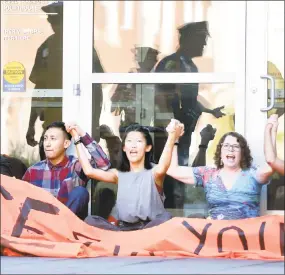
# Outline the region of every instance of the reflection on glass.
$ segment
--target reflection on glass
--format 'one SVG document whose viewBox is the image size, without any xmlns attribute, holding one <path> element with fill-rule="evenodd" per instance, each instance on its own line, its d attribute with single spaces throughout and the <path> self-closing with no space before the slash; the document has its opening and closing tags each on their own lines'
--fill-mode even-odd
<svg viewBox="0 0 285 275">
<path fill-rule="evenodd" d="M 177 52 L 178 48 L 183 50 L 185 56 L 193 60 L 200 72 L 224 72 L 235 71 L 237 62 L 237 53 L 239 49 L 238 36 L 241 17 L 239 12 L 244 10 L 243 4 L 236 1 L 230 2 L 212 1 L 101 1 L 94 1 L 94 44 L 106 73 L 135 71 L 140 72 L 149 72 L 153 70 L 159 61 L 165 57 Z M 148 70 L 137 70 L 147 54 L 147 50 L 143 51 L 141 55 L 134 56 L 133 49 L 153 49 L 154 53 L 149 64 Z M 202 23 L 207 22 L 209 26 L 206 31 L 211 35 L 203 35 L 205 28 L 195 29 L 194 25 Z M 179 69 L 180 72 L 187 72 Z M 190 56 L 188 51 L 192 51 Z M 226 14 L 222 11 L 227 10 Z M 203 57 L 201 51 L 204 52 Z"/>
<path fill-rule="evenodd" d="M 35 62 L 30 75 L 29 80 L 35 84 L 35 89 L 62 89 L 62 72 L 63 40 L 63 2 L 58 2 L 42 7 L 42 9 L 47 15 L 47 19 L 54 33 L 45 40 L 38 49 L 36 55 Z M 27 143 L 31 146 L 35 146 L 38 142 L 34 140 L 35 129 L 35 123 L 38 117 L 42 122 L 43 131 L 51 123 L 55 121 L 62 121 L 62 97 L 33 97 L 32 100 L 30 117 L 28 130 L 26 135 Z M 39 143 L 40 149 L 40 156 L 41 160 L 45 159 L 45 155 L 42 143 L 43 141 L 42 136 Z M 55 15 L 51 13 L 57 13 Z"/>
<path fill-rule="evenodd" d="M 103 106 L 100 119 L 100 135 L 102 139 L 102 146 L 109 155 L 113 166 L 118 165 L 121 139 L 126 127 L 134 122 L 149 127 L 154 141 L 154 161 L 158 162 L 160 156 L 167 138 L 167 133 L 164 131 L 171 118 L 176 117 L 175 103 L 180 94 L 183 98 L 183 108 L 176 111 L 180 115 L 179 119 L 184 121 L 189 130 L 185 136 L 185 143 L 181 143 L 185 150 L 180 151 L 179 160 L 186 165 L 190 165 L 197 164 L 197 156 L 201 139 L 200 133 L 208 124 L 217 129 L 214 140 L 209 142 L 208 148 L 203 161 L 200 165 L 210 165 L 214 163 L 213 158 L 215 149 L 219 139 L 225 132 L 234 131 L 234 85 L 225 84 L 227 85 L 219 84 L 215 85 L 209 84 L 134 84 L 102 84 L 104 96 Z M 205 214 L 206 208 L 204 193 L 202 189 L 189 186 L 175 182 L 172 178 L 166 177 L 164 184 L 164 191 L 166 196 L 165 207 L 169 209 L 176 215 Z M 194 118 L 191 115 L 196 109 L 199 110 L 199 115 Z M 225 106 L 224 109 L 213 111 L 217 106 Z M 216 115 L 224 112 L 224 116 Z M 189 125 L 187 121 L 192 121 Z"/>
<path fill-rule="evenodd" d="M 26 158 L 27 162 L 45 158 L 40 141 L 42 133 L 47 125 L 54 121 L 62 120 L 62 68 L 63 34 L 63 1 L 30 1 L 6 1 L 3 5 L 3 25 L 1 25 L 1 33 L 5 34 L 1 43 L 3 52 L 3 57 L 2 61 L 6 70 L 3 72 L 6 85 L 1 94 L 1 103 L 4 108 L 1 113 L 5 112 L 4 116 L 1 115 L 2 133 L 5 137 L 4 146 L 1 146 L 1 151 L 8 154 Z M 16 68 L 9 62 L 12 60 L 24 67 L 24 75 L 22 80 L 25 85 L 23 90 L 13 91 L 8 91 L 10 85 L 14 85 L 20 71 L 15 71 L 13 81 L 9 80 L 9 72 Z"/>
<path fill-rule="evenodd" d="M 280 159 L 284 160 L 284 1 L 273 1 L 268 3 L 269 7 L 268 15 L 268 74 L 274 77 L 275 81 L 275 102 L 274 109 L 268 112 L 268 117 L 274 113 L 278 114 L 278 123 L 279 123 L 277 135 L 277 154 Z M 272 182 L 268 187 L 267 210 L 284 210 L 284 177 L 275 172 Z M 270 94 L 271 83 L 268 81 L 268 98 Z"/>
</svg>

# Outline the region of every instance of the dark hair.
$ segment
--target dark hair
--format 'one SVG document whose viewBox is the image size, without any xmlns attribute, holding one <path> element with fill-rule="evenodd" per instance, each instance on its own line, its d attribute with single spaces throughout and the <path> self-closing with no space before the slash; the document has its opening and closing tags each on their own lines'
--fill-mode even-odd
<svg viewBox="0 0 285 275">
<path fill-rule="evenodd" d="M 57 128 L 62 130 L 66 136 L 67 138 L 67 139 L 71 140 L 72 137 L 70 133 L 67 132 L 65 127 L 65 123 L 60 121 L 55 121 L 57 122 L 54 122 L 48 125 L 46 128 L 45 132 L 49 129 L 53 128 Z"/>
<path fill-rule="evenodd" d="M 249 148 L 248 144 L 245 138 L 240 134 L 236 132 L 228 132 L 222 136 L 217 146 L 216 151 L 214 157 L 215 164 L 217 167 L 219 169 L 223 167 L 223 165 L 221 162 L 221 153 L 222 145 L 227 136 L 231 136 L 236 138 L 241 148 L 241 160 L 240 165 L 242 169 L 247 169 L 251 167 L 252 160 L 251 152 Z"/>
<path fill-rule="evenodd" d="M 150 151 L 145 153 L 145 161 L 144 163 L 145 169 L 150 169 L 154 166 L 150 163 L 153 163 L 153 142 L 148 128 L 140 125 L 138 123 L 134 123 L 127 127 L 123 136 L 122 140 L 122 144 L 121 151 L 122 153 L 120 165 L 118 166 L 118 170 L 125 172 L 130 171 L 130 163 L 125 152 L 124 153 L 123 149 L 127 135 L 131 132 L 138 132 L 142 133 L 146 141 L 146 145 L 151 145 L 152 147 Z"/>
<path fill-rule="evenodd" d="M 12 166 L 9 160 L 6 156 L 1 155 L 0 162 L 0 174 L 5 175 L 10 177 L 14 177 L 13 176 Z"/>
</svg>

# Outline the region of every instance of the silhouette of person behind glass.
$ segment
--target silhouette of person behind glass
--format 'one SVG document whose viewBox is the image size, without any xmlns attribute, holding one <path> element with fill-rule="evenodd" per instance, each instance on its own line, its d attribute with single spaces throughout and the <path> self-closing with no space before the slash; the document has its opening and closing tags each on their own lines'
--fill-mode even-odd
<svg viewBox="0 0 285 275">
<path fill-rule="evenodd" d="M 218 119 L 224 115 L 221 110 L 224 106 L 211 110 L 202 105 L 197 99 L 199 86 L 196 82 L 189 84 L 160 84 L 156 86 L 156 94 L 159 98 L 156 103 L 157 109 L 165 109 L 173 113 L 174 117 L 183 123 L 185 127 L 184 135 L 180 138 L 178 148 L 178 159 L 179 165 L 188 166 L 189 156 L 189 150 L 191 143 L 191 136 L 195 129 L 198 120 L 202 112 L 210 113 Z M 209 34 L 207 21 L 188 23 L 178 28 L 179 36 L 179 47 L 177 51 L 161 60 L 156 67 L 155 72 L 178 72 L 197 73 L 198 69 L 191 58 L 202 56 L 204 48 L 206 45 Z M 166 197 L 166 207 L 183 209 L 184 201 L 185 186 L 183 183 L 176 181 L 167 184 L 169 177 L 166 181 L 165 188 L 169 187 L 172 191 L 165 190 L 166 196 L 168 192 L 169 206 Z M 160 135 L 156 141 L 156 156 L 159 157 L 161 153 L 160 147 L 163 148 L 166 137 Z M 155 121 L 156 124 L 160 124 L 164 122 Z M 158 126 L 166 126 L 164 125 L 156 125 Z"/>
<path fill-rule="evenodd" d="M 121 115 L 120 128 L 120 135 L 122 138 L 122 134 L 125 128 L 131 124 L 136 122 L 136 105 L 135 107 L 136 99 L 136 84 L 119 84 L 111 98 L 112 105 L 111 108 L 111 112 L 115 112 L 115 115 Z M 157 61 L 157 56 L 159 53 L 159 51 L 155 49 L 150 47 L 145 47 L 137 46 L 131 51 L 134 53 L 137 66 L 136 68 L 131 68 L 129 72 L 132 73 L 148 73 L 154 70 L 154 67 Z"/>
<path fill-rule="evenodd" d="M 63 2 L 56 2 L 42 7 L 42 10 L 48 15 L 47 20 L 49 22 L 54 33 L 46 39 L 38 49 L 36 55 L 35 62 L 30 75 L 29 80 L 36 85 L 33 89 L 62 89 L 62 55 L 63 33 Z M 35 123 L 38 117 L 41 121 L 45 121 L 42 125 L 43 129 L 53 121 L 62 121 L 62 97 L 32 97 L 31 111 L 28 130 L 26 136 L 27 143 L 31 146 L 35 147 L 38 143 L 35 139 Z M 44 160 L 45 155 L 40 141 L 40 158 Z M 56 14 L 49 14 L 54 13 Z"/>
<path fill-rule="evenodd" d="M 47 89 L 47 94 L 50 92 L 49 89 L 62 89 L 63 55 L 63 1 L 57 1 L 41 8 L 47 15 L 47 21 L 49 22 L 54 33 L 45 40 L 38 49 L 36 55 L 35 62 L 30 75 L 29 80 L 36 85 L 33 89 Z M 42 144 L 43 142 L 43 134 L 39 142 L 35 140 L 35 123 L 38 117 L 43 122 L 42 127 L 44 133 L 45 127 L 55 121 L 62 121 L 62 97 L 47 97 L 33 97 L 32 99 L 29 125 L 26 136 L 27 143 L 33 147 L 39 144 L 39 151 L 41 160 L 45 159 L 45 155 Z M 101 111 L 102 99 L 102 88 L 100 84 L 93 84 L 92 103 L 92 136 L 98 142 L 100 138 L 99 127 L 99 119 Z M 96 50 L 93 48 L 93 71 L 100 72 L 104 72 L 98 56 Z"/>
</svg>

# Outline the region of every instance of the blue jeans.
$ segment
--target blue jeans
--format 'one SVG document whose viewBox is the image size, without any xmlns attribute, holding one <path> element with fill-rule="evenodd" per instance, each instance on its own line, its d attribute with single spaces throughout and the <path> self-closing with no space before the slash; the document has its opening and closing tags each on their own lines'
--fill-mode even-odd
<svg viewBox="0 0 285 275">
<path fill-rule="evenodd" d="M 68 200 L 65 205 L 75 214 L 82 220 L 84 220 L 88 215 L 88 214 L 89 193 L 86 188 L 81 186 L 77 186 L 71 191 L 69 195 Z"/>
</svg>

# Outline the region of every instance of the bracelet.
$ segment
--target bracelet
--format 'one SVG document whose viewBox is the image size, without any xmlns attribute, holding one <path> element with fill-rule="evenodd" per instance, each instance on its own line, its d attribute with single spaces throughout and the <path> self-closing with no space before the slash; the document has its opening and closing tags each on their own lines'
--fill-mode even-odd
<svg viewBox="0 0 285 275">
<path fill-rule="evenodd" d="M 82 142 L 80 136 L 78 139 L 74 141 L 75 146 L 76 145 Z"/>
<path fill-rule="evenodd" d="M 199 148 L 205 148 L 205 149 L 209 146 L 201 144 L 200 146 L 199 144 Z"/>
<path fill-rule="evenodd" d="M 178 146 L 179 144 L 179 142 L 176 142 L 173 144 Z"/>
</svg>

